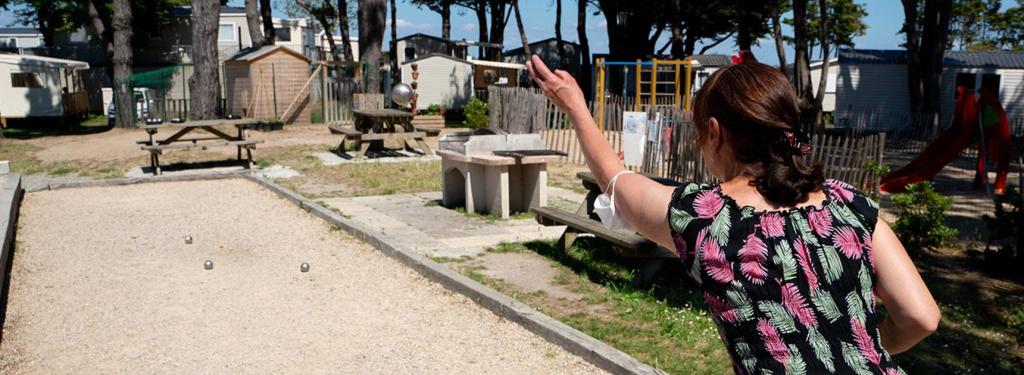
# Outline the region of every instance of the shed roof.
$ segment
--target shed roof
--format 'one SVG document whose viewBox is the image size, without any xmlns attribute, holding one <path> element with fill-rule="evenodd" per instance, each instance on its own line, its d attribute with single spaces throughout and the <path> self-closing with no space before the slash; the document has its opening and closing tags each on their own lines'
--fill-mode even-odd
<svg viewBox="0 0 1024 375">
<path fill-rule="evenodd" d="M 23 27 L 0 27 L 0 34 L 7 35 L 41 35 L 41 32 L 37 28 Z"/>
<path fill-rule="evenodd" d="M 732 63 L 730 56 L 722 54 L 704 54 L 700 55 L 695 55 L 691 56 L 692 59 L 697 61 L 701 66 L 710 67 L 715 67 L 729 65 Z"/>
<path fill-rule="evenodd" d="M 471 62 L 466 60 L 460 59 L 443 54 L 436 53 L 432 53 L 418 57 L 414 59 L 403 62 L 401 65 L 406 65 L 418 62 L 424 60 L 434 58 L 442 58 L 450 60 L 457 63 L 464 64 L 471 64 Z"/>
<path fill-rule="evenodd" d="M 506 68 L 524 70 L 526 69 L 526 65 L 522 64 L 502 62 L 489 61 L 485 60 L 470 60 L 469 62 L 474 65 L 495 67 L 500 68 Z"/>
<path fill-rule="evenodd" d="M 30 55 L 8 54 L 0 54 L 0 63 L 4 63 L 22 65 L 28 65 L 43 66 L 57 68 L 64 68 L 85 69 L 89 68 L 89 64 L 81 61 L 61 59 L 56 58 Z"/>
<path fill-rule="evenodd" d="M 416 38 L 421 38 L 432 39 L 440 41 L 449 43 L 453 43 L 453 40 L 444 39 L 440 37 L 435 36 L 421 33 L 412 34 L 396 39 L 399 41 Z"/>
<path fill-rule="evenodd" d="M 518 48 L 510 49 L 503 53 L 506 55 L 519 55 L 525 52 L 523 47 L 519 47 Z M 552 37 L 549 38 L 530 43 L 531 48 L 536 45 L 546 44 L 556 40 L 556 38 Z M 579 44 L 562 39 L 565 45 L 570 45 L 578 47 Z"/>
<path fill-rule="evenodd" d="M 239 51 L 224 61 L 227 62 L 237 61 L 244 62 L 252 62 L 279 50 L 290 54 L 308 62 L 310 61 L 307 57 L 289 48 L 279 45 L 272 45 L 256 48 L 246 48 Z"/>
<path fill-rule="evenodd" d="M 1024 69 L 1024 52 L 998 51 L 977 52 L 955 51 L 946 51 L 943 60 L 943 66 L 990 67 Z M 839 52 L 840 63 L 869 64 L 905 64 L 907 60 L 907 54 L 905 50 L 878 50 L 844 49 Z"/>
</svg>

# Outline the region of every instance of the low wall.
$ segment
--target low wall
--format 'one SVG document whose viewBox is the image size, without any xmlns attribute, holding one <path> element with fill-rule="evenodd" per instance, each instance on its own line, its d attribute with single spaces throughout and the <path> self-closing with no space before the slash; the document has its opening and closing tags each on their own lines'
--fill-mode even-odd
<svg viewBox="0 0 1024 375">
<path fill-rule="evenodd" d="M 6 315 L 7 300 L 10 282 L 9 273 L 11 268 L 19 208 L 24 191 L 21 187 L 21 177 L 17 174 L 5 174 L 0 176 L 0 341 L 2 341 L 4 324 Z"/>
</svg>

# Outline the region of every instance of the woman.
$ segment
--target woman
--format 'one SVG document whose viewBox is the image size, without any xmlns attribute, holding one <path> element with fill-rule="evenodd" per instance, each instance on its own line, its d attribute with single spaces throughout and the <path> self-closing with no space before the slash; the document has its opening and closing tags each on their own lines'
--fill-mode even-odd
<svg viewBox="0 0 1024 375">
<path fill-rule="evenodd" d="M 781 71 L 752 61 L 732 65 L 713 73 L 695 98 L 694 117 L 702 153 L 710 172 L 723 183 L 711 186 L 685 185 L 678 188 L 667 187 L 640 175 L 627 172 L 593 121 L 576 81 L 565 71 L 550 72 L 540 59 L 534 56 L 527 68 L 546 96 L 571 117 L 592 174 L 614 201 L 615 214 L 664 247 L 676 249 L 690 275 L 700 286 L 738 373 L 847 373 L 851 372 L 896 373 L 902 372 L 889 356 L 907 350 L 936 329 L 940 318 L 938 308 L 901 244 L 886 222 L 878 219 L 878 205 L 843 182 L 823 179 L 820 168 L 806 165 L 801 156 L 810 150 L 796 129 L 798 114 L 795 95 Z M 875 309 L 876 294 L 884 303 L 889 314 L 881 321 Z"/>
</svg>

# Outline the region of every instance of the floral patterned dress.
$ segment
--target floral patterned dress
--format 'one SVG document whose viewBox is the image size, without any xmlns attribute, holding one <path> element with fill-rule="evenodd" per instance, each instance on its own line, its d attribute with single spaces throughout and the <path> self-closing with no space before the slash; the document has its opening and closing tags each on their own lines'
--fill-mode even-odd
<svg viewBox="0 0 1024 375">
<path fill-rule="evenodd" d="M 825 201 L 820 205 L 777 211 L 755 212 L 751 206 L 741 207 L 717 186 L 689 184 L 677 189 L 670 204 L 669 219 L 675 246 L 691 277 L 700 284 L 737 373 L 778 374 L 819 374 L 824 373 L 895 374 L 903 373 L 881 345 L 873 289 L 875 277 L 871 240 L 878 213 L 877 204 L 844 182 L 829 180 L 824 183 Z"/>
</svg>

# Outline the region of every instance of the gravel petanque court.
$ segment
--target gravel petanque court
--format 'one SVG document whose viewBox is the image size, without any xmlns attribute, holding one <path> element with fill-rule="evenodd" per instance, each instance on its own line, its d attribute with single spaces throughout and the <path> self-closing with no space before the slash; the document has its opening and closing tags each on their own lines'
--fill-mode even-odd
<svg viewBox="0 0 1024 375">
<path fill-rule="evenodd" d="M 0 373 L 515 373 L 600 373 L 594 366 L 516 325 L 439 286 L 370 247 L 344 234 L 250 181 L 231 179 L 206 181 L 153 183 L 113 187 L 69 189 L 28 193 L 23 201 L 3 339 L 0 349 Z M 309 272 L 300 272 L 300 263 L 309 262 Z M 206 259 L 214 262 L 213 270 L 204 270 Z M 192 235 L 193 244 L 185 244 L 184 236 Z"/>
</svg>

